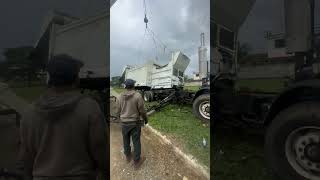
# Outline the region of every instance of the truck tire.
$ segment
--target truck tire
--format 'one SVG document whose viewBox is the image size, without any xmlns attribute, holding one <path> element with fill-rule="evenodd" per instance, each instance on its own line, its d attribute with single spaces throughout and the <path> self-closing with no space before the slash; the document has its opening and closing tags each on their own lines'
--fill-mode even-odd
<svg viewBox="0 0 320 180">
<path fill-rule="evenodd" d="M 145 102 L 150 102 L 151 96 L 151 95 L 150 91 L 145 91 L 143 95 L 143 98 Z"/>
<path fill-rule="evenodd" d="M 150 91 L 149 90 L 150 94 L 150 99 L 149 100 L 150 102 L 154 101 L 154 92 Z"/>
<path fill-rule="evenodd" d="M 267 130 L 265 138 L 265 143 L 266 161 L 271 170 L 278 176 L 285 180 L 320 180 L 320 110 L 319 112 L 320 103 L 314 102 L 303 102 L 291 106 L 279 113 L 273 120 Z"/>
<path fill-rule="evenodd" d="M 207 123 L 211 122 L 210 121 L 210 95 L 208 94 L 202 94 L 195 99 L 193 103 L 193 113 L 201 120 Z"/>
</svg>

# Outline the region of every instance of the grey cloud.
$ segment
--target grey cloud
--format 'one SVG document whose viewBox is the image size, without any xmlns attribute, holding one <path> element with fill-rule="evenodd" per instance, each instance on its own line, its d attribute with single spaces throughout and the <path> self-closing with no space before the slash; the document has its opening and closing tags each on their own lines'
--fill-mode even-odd
<svg viewBox="0 0 320 180">
<path fill-rule="evenodd" d="M 103 0 L 97 0 L 93 1 L 87 0 L 29 0 L 25 1 L 17 0 L 2 0 L 0 3 L 0 52 L 5 48 L 12 48 L 20 46 L 32 46 L 35 42 L 39 35 L 39 33 L 43 20 L 44 16 L 50 11 L 54 9 L 78 17 L 84 17 L 93 15 L 102 11 L 106 8 L 106 2 Z"/>
<path fill-rule="evenodd" d="M 187 72 L 189 74 L 197 70 L 197 63 L 198 59 L 197 55 L 198 47 L 200 44 L 200 33 L 205 31 L 206 37 L 206 44 L 209 45 L 210 34 L 209 21 L 210 12 L 209 7 L 209 0 L 201 0 L 197 1 L 191 0 L 178 0 L 174 1 L 168 0 L 158 0 L 156 1 L 146 0 L 147 4 L 147 13 L 149 20 L 149 27 L 154 31 L 158 38 L 165 43 L 168 47 L 165 54 L 162 46 L 159 45 L 158 51 L 158 63 L 163 64 L 168 62 L 170 56 L 170 50 L 181 50 L 192 59 Z M 123 67 L 128 64 L 143 64 L 147 59 L 151 59 L 155 57 L 155 50 L 153 42 L 150 36 L 147 36 L 143 41 L 143 35 L 145 26 L 143 21 L 144 15 L 144 11 L 142 1 L 135 1 L 135 2 L 128 0 L 118 0 L 111 10 L 111 75 L 119 75 L 121 72 Z M 134 24 L 134 28 L 125 23 Z M 120 19 L 122 19 L 121 23 L 117 22 Z M 128 8 L 129 4 L 132 8 Z M 124 29 L 129 27 L 129 30 Z M 141 40 L 143 43 L 141 46 Z"/>
</svg>

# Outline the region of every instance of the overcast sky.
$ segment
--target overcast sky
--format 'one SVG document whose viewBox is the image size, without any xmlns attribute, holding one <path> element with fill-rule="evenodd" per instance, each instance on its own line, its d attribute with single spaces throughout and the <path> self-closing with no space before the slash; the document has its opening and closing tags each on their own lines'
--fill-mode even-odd
<svg viewBox="0 0 320 180">
<path fill-rule="evenodd" d="M 84 17 L 94 15 L 106 9 L 106 0 L 1 0 L 0 3 L 0 60 L 3 59 L 2 54 L 3 49 L 8 48 L 13 48 L 21 46 L 33 46 L 39 36 L 41 26 L 44 18 L 49 12 L 53 10 L 57 10 L 71 15 L 77 17 Z"/>
<path fill-rule="evenodd" d="M 210 24 L 209 20 L 210 14 L 210 0 L 146 0 L 147 8 L 147 14 L 149 21 L 148 25 L 156 35 L 168 48 L 164 52 L 164 48 L 158 40 L 156 49 L 151 35 L 148 33 L 144 36 L 145 30 L 143 0 L 118 0 L 111 9 L 110 35 L 111 41 L 111 76 L 120 75 L 125 65 L 137 65 L 145 63 L 149 59 L 155 59 L 156 55 L 158 59 L 157 63 L 162 64 L 168 63 L 170 55 L 170 51 L 180 50 L 188 56 L 191 61 L 186 73 L 192 76 L 192 72 L 198 71 L 198 48 L 200 45 L 200 33 L 204 31 L 206 41 L 205 43 L 208 48 L 208 59 L 209 57 Z"/>
</svg>

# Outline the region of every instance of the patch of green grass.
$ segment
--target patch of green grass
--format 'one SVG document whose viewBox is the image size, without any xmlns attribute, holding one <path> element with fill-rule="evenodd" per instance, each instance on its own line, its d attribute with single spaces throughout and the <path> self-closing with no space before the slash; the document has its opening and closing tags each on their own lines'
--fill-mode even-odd
<svg viewBox="0 0 320 180">
<path fill-rule="evenodd" d="M 116 92 L 120 94 L 121 93 L 125 91 L 125 89 L 120 87 L 112 87 L 112 89 Z"/>
<path fill-rule="evenodd" d="M 15 93 L 19 96 L 23 98 L 29 102 L 31 102 L 42 95 L 46 89 L 46 87 L 42 86 L 34 86 L 32 87 L 28 87 L 16 88 L 12 88 Z"/>
<path fill-rule="evenodd" d="M 156 129 L 164 133 L 170 137 L 174 137 L 174 141 L 175 140 L 181 144 L 183 149 L 188 153 L 192 155 L 202 163 L 208 167 L 210 163 L 210 129 L 208 125 L 205 125 L 198 119 L 193 115 L 191 107 L 186 105 L 168 105 L 159 112 L 152 115 L 149 120 L 149 124 Z M 202 142 L 203 138 L 205 138 L 207 142 L 207 147 L 203 147 Z"/>
<path fill-rule="evenodd" d="M 220 126 L 214 129 L 214 142 L 215 142 L 213 150 L 213 171 L 214 179 L 233 180 L 273 180 L 274 178 L 268 170 L 266 166 L 264 154 L 263 143 L 264 140 L 263 135 L 264 134 L 250 133 L 243 129 L 239 129 L 228 127 L 220 127 Z"/>
<path fill-rule="evenodd" d="M 195 92 L 199 90 L 200 88 L 200 86 L 184 86 L 184 89 L 188 91 Z"/>
<path fill-rule="evenodd" d="M 288 80 L 286 79 L 241 79 L 236 81 L 236 89 L 241 90 L 245 90 L 259 92 L 266 92 L 275 93 L 280 92 L 284 87 L 285 89 L 285 85 Z"/>
</svg>

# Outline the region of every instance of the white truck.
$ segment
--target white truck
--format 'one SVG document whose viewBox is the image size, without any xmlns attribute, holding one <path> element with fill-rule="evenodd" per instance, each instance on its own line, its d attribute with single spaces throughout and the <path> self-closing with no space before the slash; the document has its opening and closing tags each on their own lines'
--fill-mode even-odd
<svg viewBox="0 0 320 180">
<path fill-rule="evenodd" d="M 166 96 L 171 92 L 178 88 L 182 88 L 184 83 L 184 73 L 190 62 L 190 59 L 186 55 L 179 51 L 172 53 L 171 59 L 168 64 L 162 66 L 157 64 L 152 61 L 149 61 L 143 65 L 139 66 L 128 66 L 124 72 L 125 79 L 132 79 L 136 81 L 135 88 L 140 90 L 143 95 L 145 101 L 151 101 L 158 98 Z"/>
<path fill-rule="evenodd" d="M 41 30 L 40 37 L 36 43 L 35 47 L 48 62 L 52 56 L 59 54 L 67 54 L 84 62 L 84 66 L 81 70 L 80 75 L 81 86 L 87 89 L 102 90 L 108 88 L 109 84 L 109 76 L 108 78 L 109 70 L 109 42 L 109 26 L 110 16 L 109 12 L 105 11 L 91 17 L 79 19 L 60 12 L 54 11 L 48 14 L 45 19 Z"/>
</svg>

